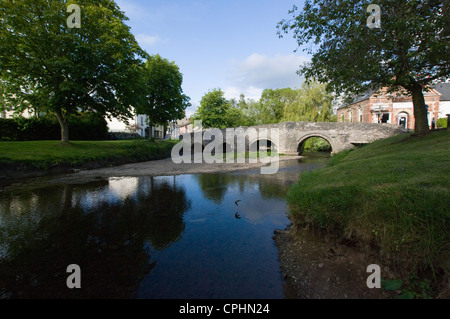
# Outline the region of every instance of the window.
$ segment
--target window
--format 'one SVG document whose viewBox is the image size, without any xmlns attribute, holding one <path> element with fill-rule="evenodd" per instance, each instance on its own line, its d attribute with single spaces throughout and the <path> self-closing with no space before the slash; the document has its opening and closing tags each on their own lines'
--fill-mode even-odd
<svg viewBox="0 0 450 319">
<path fill-rule="evenodd" d="M 363 122 L 363 112 L 361 107 L 359 110 L 359 122 Z"/>
<path fill-rule="evenodd" d="M 349 122 L 352 122 L 352 111 L 349 111 Z"/>
<path fill-rule="evenodd" d="M 390 114 L 388 113 L 382 113 L 380 117 L 380 122 L 383 123 L 390 123 Z"/>
</svg>

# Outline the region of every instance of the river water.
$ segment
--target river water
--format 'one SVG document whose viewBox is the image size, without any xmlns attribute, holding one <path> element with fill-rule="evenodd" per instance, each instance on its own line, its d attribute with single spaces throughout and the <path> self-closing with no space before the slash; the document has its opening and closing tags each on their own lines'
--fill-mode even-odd
<svg viewBox="0 0 450 319">
<path fill-rule="evenodd" d="M 4 189 L 0 191 L 0 298 L 131 298 L 154 299 L 227 298 L 276 299 L 285 298 L 285 284 L 281 275 L 277 252 L 272 236 L 275 229 L 284 229 L 289 223 L 285 198 L 289 186 L 296 182 L 302 172 L 324 167 L 329 158 L 321 156 L 280 162 L 279 173 L 272 175 L 261 175 L 259 170 L 229 173 L 199 174 L 156 177 L 131 177 L 111 178 L 85 184 L 61 185 L 46 185 Z M 68 289 L 67 279 L 73 275 L 66 268 L 72 264 L 79 265 L 81 289 Z"/>
</svg>

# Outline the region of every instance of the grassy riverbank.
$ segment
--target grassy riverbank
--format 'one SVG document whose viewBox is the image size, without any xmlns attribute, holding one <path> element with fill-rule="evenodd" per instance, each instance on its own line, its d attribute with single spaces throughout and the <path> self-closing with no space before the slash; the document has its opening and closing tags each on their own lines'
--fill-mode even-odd
<svg viewBox="0 0 450 319">
<path fill-rule="evenodd" d="M 122 140 L 124 141 L 73 141 L 68 144 L 63 144 L 58 141 L 37 141 L 15 142 L 0 142 L 0 175 L 13 175 L 22 171 L 43 172 L 56 169 L 79 168 L 92 168 L 106 166 L 111 166 L 165 158 L 169 156 L 175 141 Z"/>
<path fill-rule="evenodd" d="M 308 224 L 343 238 L 362 247 L 371 247 L 384 260 L 399 273 L 405 282 L 414 277 L 416 282 L 423 282 L 416 278 L 426 273 L 431 275 L 430 281 L 434 291 L 439 290 L 439 280 L 448 280 L 450 265 L 450 135 L 450 131 L 437 131 L 426 137 L 420 138 L 403 135 L 379 141 L 355 150 L 340 153 L 332 158 L 327 168 L 302 175 L 300 181 L 290 189 L 287 198 L 291 211 L 293 222 L 298 225 Z"/>
</svg>

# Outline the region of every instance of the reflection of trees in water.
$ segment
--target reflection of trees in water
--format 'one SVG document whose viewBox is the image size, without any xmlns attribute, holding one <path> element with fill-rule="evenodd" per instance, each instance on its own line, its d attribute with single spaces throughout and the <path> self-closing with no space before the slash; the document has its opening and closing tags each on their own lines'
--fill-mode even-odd
<svg viewBox="0 0 450 319">
<path fill-rule="evenodd" d="M 241 193 L 245 193 L 246 190 L 253 189 L 257 186 L 263 199 L 284 199 L 288 188 L 293 183 L 290 181 L 285 181 L 282 176 L 275 177 L 271 175 L 247 174 L 238 174 L 234 175 L 228 174 L 197 174 L 197 178 L 204 197 L 218 204 L 221 204 L 226 193 L 230 187 L 238 187 Z"/>
<path fill-rule="evenodd" d="M 229 186 L 236 183 L 237 181 L 235 177 L 231 175 L 225 174 L 200 174 L 196 176 L 204 197 L 216 203 L 217 204 L 221 204 L 224 196 Z"/>
<path fill-rule="evenodd" d="M 24 191 L 19 194 L 2 194 L 0 198 L 0 297 L 23 298 L 127 298 L 132 297 L 143 278 L 155 265 L 150 262 L 149 241 L 154 248 L 162 249 L 179 238 L 184 229 L 183 214 L 189 206 L 183 189 L 168 181 L 151 178 L 140 178 L 136 192 L 126 198 L 119 201 L 101 192 L 109 183 L 105 181 L 81 186 L 67 186 L 37 190 Z M 66 280 L 70 274 L 65 272 L 68 264 L 78 264 L 81 269 L 81 289 L 67 289 Z M 85 201 L 92 193 L 97 197 L 94 206 L 87 210 Z"/>
<path fill-rule="evenodd" d="M 158 182 L 152 177 L 148 177 L 151 187 L 151 192 L 152 196 L 142 197 L 137 201 L 142 209 L 149 211 L 149 222 L 148 237 L 152 246 L 156 249 L 163 249 L 179 239 L 184 230 L 183 213 L 189 209 L 190 204 L 186 197 L 185 192 L 183 188 L 176 187 L 176 182 L 174 177 L 171 184 L 167 179 L 162 182 Z"/>
</svg>

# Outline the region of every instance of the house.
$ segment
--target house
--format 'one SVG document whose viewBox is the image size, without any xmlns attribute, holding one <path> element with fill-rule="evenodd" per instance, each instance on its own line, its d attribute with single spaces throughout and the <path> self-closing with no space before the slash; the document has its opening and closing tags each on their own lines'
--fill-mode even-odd
<svg viewBox="0 0 450 319">
<path fill-rule="evenodd" d="M 440 83 L 433 86 L 431 86 L 441 94 L 440 97 L 439 114 L 438 118 L 447 118 L 447 114 L 450 114 L 450 82 L 446 82 L 448 83 Z"/>
<path fill-rule="evenodd" d="M 37 116 L 35 112 L 32 111 L 27 109 L 20 114 L 15 113 L 12 111 L 0 111 L 0 118 L 5 119 L 12 118 L 20 115 L 21 116 L 27 118 L 34 117 L 32 116 Z"/>
<path fill-rule="evenodd" d="M 378 91 L 373 90 L 356 97 L 352 103 L 341 106 L 337 110 L 338 121 L 343 122 L 383 123 L 397 124 L 409 129 L 414 129 L 415 122 L 412 98 L 403 92 L 387 93 L 387 89 L 384 88 Z M 428 123 L 431 128 L 432 121 L 447 116 L 444 114 L 450 114 L 450 103 L 449 99 L 450 93 L 450 83 L 441 83 L 430 87 L 429 91 L 424 93 L 425 104 L 427 105 L 428 119 Z"/>
<path fill-rule="evenodd" d="M 148 123 L 148 116 L 140 114 L 136 115 L 137 132 L 141 137 L 148 138 L 150 137 L 150 127 Z M 158 125 L 154 126 L 152 126 L 151 131 L 151 137 L 153 138 L 160 139 L 164 139 L 166 136 L 164 126 Z"/>
<path fill-rule="evenodd" d="M 171 138 L 174 139 L 178 139 L 180 135 L 194 132 L 194 126 L 192 117 L 188 118 L 186 117 L 184 118 L 175 122 L 171 122 L 169 125 L 171 133 Z"/>
<path fill-rule="evenodd" d="M 140 136 L 144 138 L 149 138 L 150 134 L 149 133 L 150 128 L 148 124 L 148 117 L 145 115 L 137 114 L 132 118 L 128 119 L 128 124 L 115 118 L 109 119 L 108 117 L 106 120 L 108 125 L 108 129 L 110 133 L 136 133 Z M 152 138 L 162 139 L 165 137 L 164 130 L 163 126 L 158 125 L 152 127 Z"/>
</svg>

